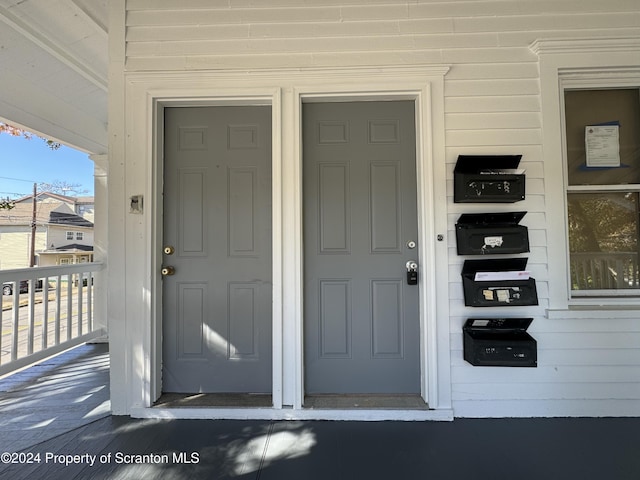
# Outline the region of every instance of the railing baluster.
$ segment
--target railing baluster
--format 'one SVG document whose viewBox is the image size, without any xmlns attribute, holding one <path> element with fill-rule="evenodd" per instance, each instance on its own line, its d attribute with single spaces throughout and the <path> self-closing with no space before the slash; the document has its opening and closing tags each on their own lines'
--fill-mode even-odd
<svg viewBox="0 0 640 480">
<path fill-rule="evenodd" d="M 93 308 L 92 310 L 93 302 L 93 272 L 89 272 L 88 276 L 87 285 L 87 317 L 88 331 L 93 331 Z"/>
<path fill-rule="evenodd" d="M 48 346 L 48 334 L 49 312 L 48 286 L 49 282 L 49 277 L 44 277 L 42 285 L 42 293 L 43 301 L 42 299 L 43 312 L 42 335 L 41 349 L 46 349 Z"/>
<path fill-rule="evenodd" d="M 14 282 L 13 295 L 13 324 L 12 339 L 11 360 L 13 361 L 17 359 L 18 353 L 19 319 L 19 299 L 20 295 L 19 290 L 19 286 L 20 282 Z"/>
<path fill-rule="evenodd" d="M 56 282 L 56 312 L 54 328 L 55 328 L 55 345 L 60 344 L 61 328 L 61 275 L 58 275 Z"/>
<path fill-rule="evenodd" d="M 81 336 L 83 331 L 83 303 L 82 305 L 83 299 L 83 285 L 84 277 L 82 271 L 78 275 L 78 297 L 77 301 L 78 309 L 78 321 L 77 332 L 78 336 Z"/>
<path fill-rule="evenodd" d="M 66 329 L 67 335 L 66 334 L 67 340 L 71 339 L 72 328 L 72 324 L 73 292 L 73 274 L 68 274 L 67 277 L 67 331 Z"/>
<path fill-rule="evenodd" d="M 35 331 L 35 291 L 36 281 L 33 279 L 28 279 L 28 318 L 27 341 L 27 355 L 33 354 L 34 341 Z"/>
</svg>

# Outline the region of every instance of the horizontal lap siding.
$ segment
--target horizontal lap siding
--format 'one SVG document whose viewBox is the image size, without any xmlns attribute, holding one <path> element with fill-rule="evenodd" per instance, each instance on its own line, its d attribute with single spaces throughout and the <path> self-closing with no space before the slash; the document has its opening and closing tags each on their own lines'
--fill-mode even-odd
<svg viewBox="0 0 640 480">
<path fill-rule="evenodd" d="M 553 279 L 548 278 L 546 216 L 545 190 L 538 60 L 528 46 L 539 38 L 600 38 L 640 35 L 640 5 L 637 0 L 535 0 L 465 1 L 319 0 L 127 0 L 127 71 L 301 67 L 424 64 L 449 64 L 452 68 L 445 78 L 446 158 L 446 172 L 448 223 L 450 327 L 453 397 L 456 415 L 591 415 L 633 412 L 633 402 L 640 400 L 640 331 L 638 319 L 587 319 L 561 320 L 544 318 Z M 540 306 L 494 309 L 465 308 L 460 277 L 463 258 L 456 255 L 455 223 L 460 214 L 494 210 L 527 210 L 522 223 L 528 227 L 531 247 L 528 266 L 537 281 Z M 538 340 L 539 366 L 535 369 L 472 367 L 462 359 L 462 325 L 469 316 L 534 316 L 531 333 Z M 527 198 L 518 204 L 490 206 L 453 203 L 453 168 L 459 154 L 523 154 L 521 167 L 526 169 Z M 581 401 L 592 400 L 593 409 Z"/>
</svg>

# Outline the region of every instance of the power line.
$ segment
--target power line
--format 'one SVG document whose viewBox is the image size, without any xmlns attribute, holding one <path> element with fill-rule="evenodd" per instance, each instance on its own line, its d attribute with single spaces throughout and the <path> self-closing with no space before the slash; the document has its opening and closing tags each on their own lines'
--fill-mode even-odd
<svg viewBox="0 0 640 480">
<path fill-rule="evenodd" d="M 18 181 L 32 183 L 40 183 L 38 182 L 33 180 L 21 179 L 8 177 L 0 176 L 0 179 L 10 180 L 14 181 Z"/>
</svg>

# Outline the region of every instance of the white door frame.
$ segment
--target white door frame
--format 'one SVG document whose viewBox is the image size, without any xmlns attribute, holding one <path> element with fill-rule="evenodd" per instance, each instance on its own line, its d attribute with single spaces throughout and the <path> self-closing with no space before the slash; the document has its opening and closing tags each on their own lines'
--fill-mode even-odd
<svg viewBox="0 0 640 480">
<path fill-rule="evenodd" d="M 271 336 L 273 388 L 272 397 L 274 408 L 282 408 L 282 390 L 275 387 L 282 385 L 282 333 L 280 304 L 276 299 L 281 289 L 281 269 L 276 267 L 282 264 L 280 247 L 282 226 L 281 211 L 281 191 L 279 179 L 281 175 L 279 129 L 275 127 L 280 124 L 280 89 L 274 89 L 260 93 L 256 92 L 251 94 L 245 91 L 242 95 L 232 90 L 225 94 L 224 89 L 219 89 L 216 96 L 180 98 L 178 95 L 169 97 L 156 97 L 152 99 L 153 125 L 155 144 L 152 166 L 152 174 L 154 193 L 152 197 L 155 227 L 152 242 L 151 274 L 156 301 L 149 334 L 152 341 L 150 362 L 153 375 L 150 384 L 150 395 L 151 403 L 162 394 L 162 354 L 163 306 L 162 281 L 158 274 L 165 259 L 162 253 L 163 223 L 164 135 L 164 109 L 170 107 L 241 106 L 253 105 L 270 106 L 272 111 L 272 148 L 271 157 L 272 179 L 272 303 L 272 332 Z"/>
<path fill-rule="evenodd" d="M 294 103 L 297 107 L 294 124 L 296 128 L 295 136 L 297 143 L 295 150 L 299 184 L 296 190 L 300 195 L 295 200 L 299 213 L 297 226 L 300 242 L 296 249 L 298 262 L 295 269 L 300 272 L 300 279 L 304 279 L 304 254 L 302 234 L 302 228 L 304 221 L 302 217 L 303 187 L 302 103 L 314 102 L 381 101 L 400 100 L 415 101 L 415 120 L 418 234 L 418 262 L 420 266 L 419 299 L 419 311 L 421 396 L 427 404 L 432 395 L 437 389 L 437 381 L 435 371 L 430 371 L 430 366 L 437 363 L 437 351 L 434 332 L 435 310 L 435 249 L 435 233 L 433 194 L 433 162 L 430 133 L 430 92 L 426 84 L 417 89 L 411 89 L 396 91 L 364 91 L 360 88 L 340 86 L 323 85 L 320 90 L 316 87 L 298 88 L 294 89 Z M 298 295 L 296 316 L 299 320 L 296 344 L 299 348 L 296 364 L 301 366 L 297 380 L 294 409 L 302 409 L 304 400 L 304 294 L 303 281 L 298 281 Z"/>
<path fill-rule="evenodd" d="M 127 139 L 122 143 L 124 159 L 122 191 L 125 209 L 128 197 L 142 194 L 146 199 L 143 216 L 128 214 L 124 219 L 122 245 L 109 245 L 126 254 L 127 261 L 112 266 L 111 275 L 124 279 L 127 288 L 123 344 L 114 346 L 113 354 L 120 359 L 113 374 L 112 393 L 117 396 L 118 412 L 140 417 L 233 418 L 439 419 L 452 419 L 451 396 L 447 223 L 444 109 L 444 77 L 449 70 L 447 66 L 418 65 L 408 66 L 289 69 L 220 72 L 134 73 L 126 75 L 124 104 Z M 422 266 L 420 290 L 421 393 L 433 410 L 427 412 L 407 411 L 324 411 L 303 410 L 304 386 L 302 257 L 302 176 L 301 108 L 304 101 L 385 100 L 414 100 L 416 104 L 416 125 L 420 262 Z M 162 263 L 162 190 L 163 168 L 162 108 L 169 106 L 206 106 L 210 105 L 272 105 L 273 297 L 273 409 L 186 409 L 174 410 L 150 408 L 161 392 L 162 330 L 162 297 L 160 271 Z M 115 311 L 123 310 L 118 305 L 112 305 Z"/>
</svg>

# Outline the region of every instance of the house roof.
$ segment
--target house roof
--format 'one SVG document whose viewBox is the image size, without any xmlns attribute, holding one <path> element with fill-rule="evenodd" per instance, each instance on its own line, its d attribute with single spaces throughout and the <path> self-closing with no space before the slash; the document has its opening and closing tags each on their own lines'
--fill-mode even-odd
<svg viewBox="0 0 640 480">
<path fill-rule="evenodd" d="M 73 204 L 78 203 L 79 198 L 68 196 L 62 195 L 51 192 L 41 192 L 36 195 L 37 202 L 45 198 L 49 198 L 60 202 Z M 19 198 L 13 201 L 16 203 L 32 202 L 33 195 L 31 194 Z"/>
<path fill-rule="evenodd" d="M 49 218 L 49 224 L 54 224 L 74 226 L 83 227 L 93 227 L 93 223 L 87 220 L 82 217 L 75 214 L 70 214 L 65 212 L 51 211 Z"/>
<path fill-rule="evenodd" d="M 79 227 L 93 227 L 93 223 L 75 214 L 66 204 L 58 203 L 40 203 L 36 204 L 36 224 L 65 225 Z M 8 210 L 0 209 L 0 226 L 18 226 L 31 225 L 33 214 L 33 205 L 30 203 L 16 203 L 14 208 Z"/>
<path fill-rule="evenodd" d="M 72 252 L 93 252 L 93 245 L 71 244 L 62 246 L 53 248 L 41 253 L 51 253 Z"/>
</svg>

